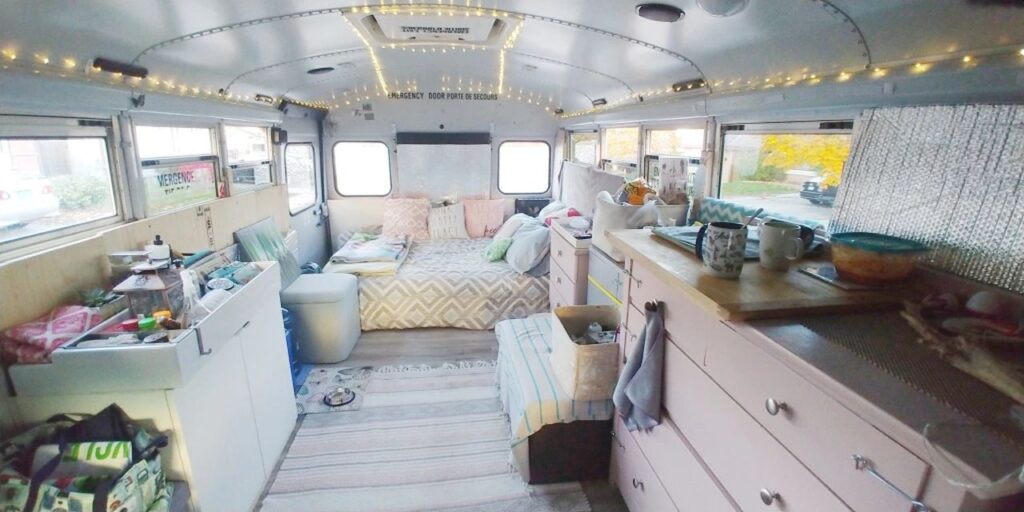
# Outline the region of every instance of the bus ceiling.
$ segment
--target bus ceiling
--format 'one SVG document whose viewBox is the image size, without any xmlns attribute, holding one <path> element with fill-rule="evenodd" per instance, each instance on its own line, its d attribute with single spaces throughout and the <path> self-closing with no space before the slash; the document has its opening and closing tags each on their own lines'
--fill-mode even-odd
<svg viewBox="0 0 1024 512">
<path fill-rule="evenodd" d="M 1024 66 L 1024 3 L 1016 0 L 678 0 L 656 5 L 610 0 L 543 2 L 519 0 L 362 1 L 358 2 L 209 0 L 119 0 L 63 3 L 23 1 L 0 2 L 0 65 L 62 79 L 98 82 L 144 93 L 148 91 L 244 104 L 275 106 L 283 101 L 326 110 L 346 108 L 380 98 L 466 101 L 475 99 L 511 101 L 564 119 L 687 98 L 712 98 L 770 89 L 913 78 L 927 73 L 952 76 L 995 68 L 1016 73 Z"/>
</svg>

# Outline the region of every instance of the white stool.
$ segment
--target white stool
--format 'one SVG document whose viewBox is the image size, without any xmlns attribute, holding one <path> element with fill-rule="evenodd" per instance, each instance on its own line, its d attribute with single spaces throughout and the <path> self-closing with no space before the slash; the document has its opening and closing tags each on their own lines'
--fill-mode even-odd
<svg viewBox="0 0 1024 512">
<path fill-rule="evenodd" d="M 361 334 L 358 291 L 358 280 L 354 275 L 329 273 L 325 274 L 303 274 L 281 292 L 281 305 L 290 311 L 294 319 L 294 333 L 299 349 L 298 357 L 301 362 L 322 364 L 340 362 L 349 357 Z"/>
</svg>

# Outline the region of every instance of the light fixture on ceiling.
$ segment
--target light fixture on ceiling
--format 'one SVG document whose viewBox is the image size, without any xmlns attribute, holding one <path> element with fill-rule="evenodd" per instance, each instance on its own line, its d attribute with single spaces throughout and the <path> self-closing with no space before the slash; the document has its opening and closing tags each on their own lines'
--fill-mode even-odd
<svg viewBox="0 0 1024 512">
<path fill-rule="evenodd" d="M 604 98 L 600 98 L 592 100 L 592 103 L 593 107 L 597 107 L 607 105 L 607 100 Z"/>
<path fill-rule="evenodd" d="M 100 57 L 96 57 L 92 63 L 92 68 L 111 73 L 119 73 L 125 76 L 143 79 L 147 77 L 149 72 L 147 68 L 131 64 Z"/>
<path fill-rule="evenodd" d="M 268 104 L 274 104 L 274 98 L 268 95 L 257 93 L 255 96 L 255 101 Z"/>
<path fill-rule="evenodd" d="M 675 6 L 661 3 L 644 3 L 636 6 L 636 13 L 641 17 L 653 21 L 670 23 L 675 22 L 682 18 L 684 14 L 683 10 Z"/>
<path fill-rule="evenodd" d="M 683 81 L 672 84 L 672 90 L 675 92 L 681 92 L 683 91 L 697 89 L 705 87 L 707 85 L 703 79 L 693 79 L 691 80 Z"/>
<path fill-rule="evenodd" d="M 313 75 L 318 75 L 328 73 L 333 71 L 336 69 L 333 67 L 328 66 L 324 67 L 319 67 L 308 70 L 307 73 Z"/>
<path fill-rule="evenodd" d="M 749 0 L 697 0 L 697 5 L 710 15 L 716 17 L 726 17 L 734 15 L 740 12 L 747 7 Z"/>
<path fill-rule="evenodd" d="M 557 108 L 554 110 L 554 114 L 556 115 L 560 115 L 564 114 L 565 110 L 561 108 Z"/>
</svg>

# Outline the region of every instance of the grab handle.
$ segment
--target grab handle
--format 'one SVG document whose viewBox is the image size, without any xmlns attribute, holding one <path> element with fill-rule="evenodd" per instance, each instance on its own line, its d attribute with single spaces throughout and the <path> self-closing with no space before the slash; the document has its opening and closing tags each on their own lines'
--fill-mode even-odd
<svg viewBox="0 0 1024 512">
<path fill-rule="evenodd" d="M 855 462 L 856 469 L 866 472 L 883 484 L 892 491 L 910 502 L 913 512 L 935 512 L 935 510 L 927 505 L 911 496 L 899 488 L 874 469 L 870 460 L 865 457 L 855 453 L 852 457 Z"/>
</svg>

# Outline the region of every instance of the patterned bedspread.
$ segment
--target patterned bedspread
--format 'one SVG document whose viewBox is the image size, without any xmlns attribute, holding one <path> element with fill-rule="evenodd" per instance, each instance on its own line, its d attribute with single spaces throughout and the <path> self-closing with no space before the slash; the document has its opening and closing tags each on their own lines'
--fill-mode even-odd
<svg viewBox="0 0 1024 512">
<path fill-rule="evenodd" d="M 548 310 L 548 276 L 537 278 L 516 273 L 504 262 L 486 262 L 481 255 L 491 239 L 418 240 L 414 242 L 407 259 L 394 276 L 360 277 L 359 284 L 362 330 L 449 327 L 486 330 L 491 329 L 501 320 L 524 317 Z"/>
</svg>

